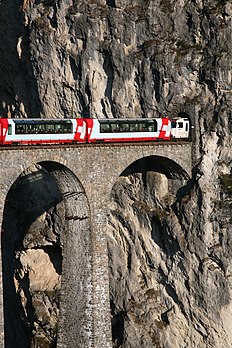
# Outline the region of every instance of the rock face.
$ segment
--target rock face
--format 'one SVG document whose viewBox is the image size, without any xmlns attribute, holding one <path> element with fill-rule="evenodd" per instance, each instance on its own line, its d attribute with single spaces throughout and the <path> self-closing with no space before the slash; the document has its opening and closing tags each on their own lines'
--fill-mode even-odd
<svg viewBox="0 0 232 348">
<path fill-rule="evenodd" d="M 162 174 L 156 174 L 148 172 L 142 174 L 148 179 L 145 188 L 141 173 L 136 173 L 126 178 L 120 178 L 113 189 L 113 198 L 116 204 L 115 209 L 111 212 L 108 235 L 110 268 L 111 298 L 113 320 L 112 324 L 114 347 L 200 347 L 229 347 L 231 343 L 231 336 L 228 324 L 231 308 L 231 293 L 229 256 L 231 252 L 229 247 L 224 246 L 230 241 L 230 227 L 227 220 L 231 220 L 231 197 L 227 197 L 226 202 L 219 200 L 211 207 L 216 211 L 218 204 L 223 206 L 217 212 L 217 220 L 214 215 L 206 220 L 205 210 L 212 212 L 209 207 L 210 201 L 203 202 L 202 191 L 197 183 L 183 194 L 172 195 L 167 187 L 167 178 Z M 159 187 L 154 185 L 154 181 L 160 183 Z"/>
<path fill-rule="evenodd" d="M 8 200 L 5 210 L 3 242 L 3 261 L 5 317 L 5 341 L 6 347 L 56 347 L 57 325 L 59 313 L 59 293 L 61 285 L 63 237 L 64 227 L 64 215 L 65 209 L 58 190 L 52 179 L 47 172 L 37 165 L 24 172 L 9 191 Z"/>
<path fill-rule="evenodd" d="M 28 0 L 11 2 L 2 0 L 0 4 L 0 98 L 0 111 L 3 116 L 14 117 L 69 117 L 81 115 L 95 117 L 155 117 L 185 113 L 194 125 L 194 147 L 195 165 L 191 180 L 178 191 L 171 190 L 172 182 L 166 174 L 147 171 L 120 177 L 112 190 L 112 199 L 114 206 L 110 214 L 108 233 L 111 301 L 112 305 L 112 336 L 114 347 L 214 347 L 229 348 L 232 344 L 230 325 L 232 314 L 231 287 L 231 211 L 232 197 L 231 160 L 232 102 L 231 73 L 232 2 L 228 0 L 218 1 L 161 0 L 157 1 L 103 0 Z M 26 251 L 16 255 L 21 270 L 15 278 L 16 287 L 20 287 L 26 271 L 35 292 L 58 291 L 60 271 L 51 262 L 49 242 L 60 239 L 54 227 L 50 228 L 48 215 L 41 215 L 28 231 L 23 240 L 26 246 L 33 244 L 33 251 Z M 36 255 L 41 265 L 47 265 L 52 279 L 45 285 L 33 261 Z M 53 301 L 49 327 L 54 327 L 57 315 L 56 301 Z M 58 212 L 53 212 L 59 221 L 62 216 L 62 204 Z M 34 298 L 41 306 L 50 299 Z M 45 321 L 46 313 L 42 315 L 38 312 L 38 317 Z M 27 296 L 22 293 L 22 304 Z"/>
<path fill-rule="evenodd" d="M 1 53 L 1 113 L 27 117 L 71 117 L 82 113 L 97 117 L 149 117 L 175 113 L 181 111 L 188 111 L 193 119 L 202 114 L 208 125 L 215 125 L 218 112 L 222 112 L 230 100 L 231 74 L 229 62 L 231 47 L 227 45 L 231 37 L 231 1 L 182 1 L 161 0 L 156 2 L 148 1 L 88 1 L 24 0 L 22 5 L 19 1 L 9 5 L 7 1 L 1 1 L 1 22 L 5 23 L 5 18 L 11 19 L 1 28 L 1 40 L 5 48 Z M 208 113 L 212 115 L 209 120 Z"/>
</svg>

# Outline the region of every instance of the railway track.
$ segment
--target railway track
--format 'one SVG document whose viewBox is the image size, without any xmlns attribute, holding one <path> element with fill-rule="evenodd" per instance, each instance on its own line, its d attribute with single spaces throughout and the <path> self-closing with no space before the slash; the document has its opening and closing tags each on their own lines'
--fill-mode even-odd
<svg viewBox="0 0 232 348">
<path fill-rule="evenodd" d="M 185 141 L 181 140 L 183 141 L 157 141 L 151 142 L 153 141 L 139 142 L 117 142 L 113 143 L 109 142 L 100 143 L 102 142 L 92 143 L 74 143 L 58 144 L 28 145 L 0 145 L 0 151 L 11 150 L 22 150 L 43 149 L 48 149 L 73 148 L 80 148 L 88 146 L 89 147 L 109 147 L 107 146 L 116 147 L 120 147 L 131 146 L 135 147 L 137 146 L 141 146 L 154 145 L 152 146 L 164 145 L 168 146 L 173 145 L 182 145 L 191 144 L 191 141 Z"/>
</svg>

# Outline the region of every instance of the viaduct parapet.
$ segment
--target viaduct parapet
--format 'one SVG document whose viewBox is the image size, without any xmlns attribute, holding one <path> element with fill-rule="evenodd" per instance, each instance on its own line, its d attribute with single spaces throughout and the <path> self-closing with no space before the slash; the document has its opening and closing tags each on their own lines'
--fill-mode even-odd
<svg viewBox="0 0 232 348">
<path fill-rule="evenodd" d="M 153 144 L 147 143 L 141 145 L 137 144 L 115 145 L 84 145 L 76 147 L 70 146 L 45 147 L 41 148 L 31 147 L 8 149 L 0 149 L 0 155 L 1 175 L 0 180 L 0 218 L 2 227 L 6 197 L 13 184 L 19 176 L 34 164 L 39 164 L 48 171 L 56 182 L 66 206 L 66 235 L 63 259 L 61 297 L 57 348 L 82 348 L 86 347 L 103 348 L 112 347 L 108 282 L 108 262 L 105 232 L 110 204 L 110 198 L 112 187 L 119 176 L 128 174 L 133 167 L 145 165 L 154 170 L 163 169 L 169 178 L 184 180 L 190 178 L 192 167 L 192 148 L 191 143 L 173 144 Z M 1 334 L 0 347 L 4 348 L 4 317 L 3 288 L 2 274 L 1 273 L 0 286 L 1 290 L 0 303 L 0 330 Z M 74 202 L 80 201 L 78 205 Z"/>
</svg>

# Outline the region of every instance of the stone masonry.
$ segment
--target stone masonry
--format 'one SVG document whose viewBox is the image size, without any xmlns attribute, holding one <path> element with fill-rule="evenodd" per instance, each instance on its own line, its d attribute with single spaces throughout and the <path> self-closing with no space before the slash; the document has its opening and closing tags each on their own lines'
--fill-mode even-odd
<svg viewBox="0 0 232 348">
<path fill-rule="evenodd" d="M 171 175 L 173 171 L 180 172 L 183 178 L 187 179 L 191 176 L 192 164 L 192 148 L 191 143 L 175 144 L 149 144 L 137 144 L 133 145 L 127 144 L 122 146 L 100 145 L 91 146 L 85 145 L 75 147 L 71 146 L 46 148 L 26 147 L 22 149 L 1 149 L 0 154 L 1 173 L 0 186 L 0 219 L 2 224 L 4 209 L 7 193 L 19 175 L 33 164 L 39 164 L 50 170 L 64 198 L 73 191 L 83 190 L 86 196 L 90 214 L 90 237 L 86 234 L 86 240 L 79 247 L 87 250 L 78 252 L 78 245 L 75 241 L 75 233 L 71 234 L 70 240 L 66 240 L 64 262 L 62 274 L 64 279 L 61 290 L 61 305 L 59 323 L 57 348 L 76 348 L 78 341 L 82 343 L 81 347 L 107 348 L 112 346 L 109 298 L 108 259 L 105 232 L 110 201 L 110 196 L 113 185 L 117 178 L 134 162 L 146 157 L 155 162 L 161 161 Z M 86 275 L 85 288 L 81 294 L 74 283 L 79 273 L 74 268 L 82 263 L 86 268 Z M 0 300 L 0 348 L 4 347 L 3 285 L 1 279 L 0 284 L 1 293 Z M 77 318 L 75 303 L 80 303 L 86 314 L 84 319 Z M 71 203 L 68 211 L 70 215 L 80 215 L 84 220 L 86 212 L 74 211 Z M 80 224 L 79 228 L 85 236 L 86 227 Z M 67 220 L 68 228 L 72 230 L 72 221 Z M 84 293 L 84 304 L 80 297 Z M 68 275 L 73 272 L 73 276 Z M 84 270 L 82 276 L 85 276 Z"/>
</svg>

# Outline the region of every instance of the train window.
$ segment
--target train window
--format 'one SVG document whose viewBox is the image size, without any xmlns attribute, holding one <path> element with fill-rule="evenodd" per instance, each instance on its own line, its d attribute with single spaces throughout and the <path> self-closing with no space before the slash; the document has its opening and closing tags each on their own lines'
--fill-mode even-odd
<svg viewBox="0 0 232 348">
<path fill-rule="evenodd" d="M 54 125 L 49 124 L 45 124 L 45 133 L 53 133 L 54 131 Z"/>
<path fill-rule="evenodd" d="M 127 123 L 120 123 L 119 127 L 119 131 L 122 132 L 128 132 L 129 130 L 129 124 Z"/>
<path fill-rule="evenodd" d="M 149 121 L 143 121 L 138 123 L 140 133 L 141 132 L 157 132 L 157 122 L 156 120 L 153 120 Z"/>
<path fill-rule="evenodd" d="M 42 131 L 42 127 L 40 126 L 42 125 L 29 123 L 25 125 L 26 131 L 25 131 L 26 133 L 35 134 L 43 132 Z"/>
<path fill-rule="evenodd" d="M 148 121 L 147 125 L 148 127 L 148 131 L 151 132 L 157 131 L 157 123 L 154 119 L 154 121 Z"/>
<path fill-rule="evenodd" d="M 176 128 L 176 121 L 172 121 L 171 124 L 171 128 Z"/>
<path fill-rule="evenodd" d="M 8 125 L 8 135 L 12 135 L 12 125 Z"/>
<path fill-rule="evenodd" d="M 130 132 L 138 132 L 139 126 L 138 128 L 138 123 L 132 122 L 134 123 L 130 123 Z"/>
<path fill-rule="evenodd" d="M 143 122 L 139 124 L 139 129 L 141 132 L 145 132 L 148 131 L 148 126 L 147 122 Z"/>
<path fill-rule="evenodd" d="M 55 124 L 55 133 L 62 133 L 62 129 L 60 124 Z"/>
<path fill-rule="evenodd" d="M 15 127 L 15 134 L 25 134 L 25 125 L 21 124 L 16 124 Z"/>
<path fill-rule="evenodd" d="M 32 125 L 31 128 L 31 132 L 38 134 L 42 134 L 45 133 L 45 128 L 43 124 L 34 124 L 36 125 Z"/>
<path fill-rule="evenodd" d="M 100 132 L 102 133 L 106 133 L 110 132 L 110 124 L 108 123 L 101 123 L 100 121 Z"/>
<path fill-rule="evenodd" d="M 178 128 L 183 128 L 183 122 L 178 122 Z"/>
<path fill-rule="evenodd" d="M 157 122 L 154 118 L 153 120 L 150 120 L 146 122 L 146 128 L 147 130 L 145 131 L 152 132 L 157 132 L 158 126 L 157 127 Z"/>
<path fill-rule="evenodd" d="M 32 124 L 26 124 L 24 127 L 24 131 L 27 135 L 27 133 L 32 134 L 36 133 L 36 130 L 34 125 Z M 23 125 L 18 125 L 19 129 L 21 129 L 21 126 Z"/>
<path fill-rule="evenodd" d="M 61 125 L 60 123 L 59 126 L 61 126 L 62 133 L 72 133 L 72 123 L 69 121 L 63 121 Z"/>
<path fill-rule="evenodd" d="M 117 132 L 119 132 L 119 125 L 116 123 L 112 123 L 111 126 L 111 131 L 112 133 Z"/>
<path fill-rule="evenodd" d="M 55 125 L 53 124 L 48 124 L 47 123 L 46 128 L 47 133 L 54 133 L 55 131 Z"/>
<path fill-rule="evenodd" d="M 44 132 L 44 125 L 42 124 L 38 124 L 37 127 L 37 133 L 39 134 L 43 134 Z"/>
<path fill-rule="evenodd" d="M 186 122 L 186 131 L 188 131 L 188 122 Z"/>
</svg>

